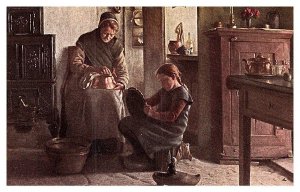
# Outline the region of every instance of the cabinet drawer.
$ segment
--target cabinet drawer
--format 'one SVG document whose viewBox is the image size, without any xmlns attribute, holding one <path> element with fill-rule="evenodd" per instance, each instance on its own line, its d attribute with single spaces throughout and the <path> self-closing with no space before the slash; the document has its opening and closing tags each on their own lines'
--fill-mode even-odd
<svg viewBox="0 0 300 192">
<path fill-rule="evenodd" d="M 273 122 L 277 122 L 278 120 L 282 120 L 290 124 L 292 124 L 293 120 L 293 97 L 290 95 L 278 92 L 276 92 L 269 90 L 262 90 L 252 89 L 246 93 L 246 109 L 248 112 L 255 113 L 255 115 L 259 120 L 261 116 L 262 117 L 268 117 Z"/>
</svg>

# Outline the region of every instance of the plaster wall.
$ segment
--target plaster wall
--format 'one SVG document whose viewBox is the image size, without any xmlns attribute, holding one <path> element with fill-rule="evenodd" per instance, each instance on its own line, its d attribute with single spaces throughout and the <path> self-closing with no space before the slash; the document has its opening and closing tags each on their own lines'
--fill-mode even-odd
<svg viewBox="0 0 300 192">
<path fill-rule="evenodd" d="M 182 22 L 184 43 L 187 41 L 188 37 L 188 32 L 190 32 L 190 37 L 193 42 L 194 50 L 195 55 L 198 51 L 197 46 L 197 41 L 198 43 L 197 34 L 197 7 L 166 7 L 165 10 L 165 38 L 166 46 L 165 50 L 167 55 L 171 52 L 168 49 L 168 42 L 171 40 L 177 40 L 177 35 L 175 32 L 175 30 L 177 26 L 180 22 Z"/>
<path fill-rule="evenodd" d="M 67 51 L 68 46 L 74 46 L 78 37 L 82 34 L 92 30 L 97 27 L 99 19 L 98 14 L 97 7 L 44 7 L 44 34 L 56 34 L 55 44 L 56 76 L 57 104 L 59 110 L 61 107 L 61 102 L 60 89 L 66 74 L 66 70 L 68 58 Z M 105 11 L 105 9 L 102 10 Z"/>
<path fill-rule="evenodd" d="M 144 69 L 143 54 L 143 46 L 138 47 L 134 47 L 132 43 L 132 36 L 133 22 L 132 18 L 133 14 L 131 9 L 129 7 L 125 7 L 124 10 L 124 28 L 125 26 L 124 32 L 125 44 L 124 42 L 125 53 L 125 57 L 128 68 L 129 76 L 129 82 L 128 87 L 132 86 L 137 88 L 143 92 L 144 92 L 144 77 L 143 73 Z"/>
</svg>

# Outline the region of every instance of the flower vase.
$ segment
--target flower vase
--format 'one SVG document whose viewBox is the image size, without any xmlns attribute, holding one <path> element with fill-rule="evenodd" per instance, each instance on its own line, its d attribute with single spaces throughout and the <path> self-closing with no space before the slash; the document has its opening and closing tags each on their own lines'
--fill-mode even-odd
<svg viewBox="0 0 300 192">
<path fill-rule="evenodd" d="M 251 28 L 252 27 L 251 18 L 247 18 L 246 21 L 246 26 L 247 28 Z"/>
</svg>

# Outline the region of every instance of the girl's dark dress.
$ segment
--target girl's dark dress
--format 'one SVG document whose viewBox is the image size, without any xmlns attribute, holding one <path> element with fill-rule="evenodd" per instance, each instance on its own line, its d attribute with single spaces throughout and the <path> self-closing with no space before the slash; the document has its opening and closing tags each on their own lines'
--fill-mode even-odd
<svg viewBox="0 0 300 192">
<path fill-rule="evenodd" d="M 140 118 L 132 116 L 129 116 L 122 119 L 119 124 L 119 127 L 122 131 L 122 127 L 126 127 L 127 131 L 129 129 L 136 137 L 146 153 L 152 159 L 154 153 L 162 150 L 166 150 L 176 146 L 180 145 L 183 138 L 183 134 L 186 129 L 188 121 L 188 116 L 191 105 L 193 102 L 192 98 L 185 86 L 181 86 L 169 91 L 162 89 L 158 90 L 159 97 L 159 101 L 157 111 L 161 112 L 165 112 L 170 110 L 172 103 L 176 103 L 180 100 L 186 100 L 187 104 L 179 115 L 175 122 L 165 122 L 161 121 L 148 117 L 144 118 Z"/>
</svg>

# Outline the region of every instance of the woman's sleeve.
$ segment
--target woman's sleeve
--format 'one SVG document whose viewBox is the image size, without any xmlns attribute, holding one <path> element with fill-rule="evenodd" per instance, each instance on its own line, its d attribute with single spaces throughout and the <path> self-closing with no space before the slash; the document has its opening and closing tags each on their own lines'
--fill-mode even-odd
<svg viewBox="0 0 300 192">
<path fill-rule="evenodd" d="M 115 73 L 116 77 L 116 82 L 122 83 L 126 88 L 128 83 L 129 77 L 128 72 L 127 65 L 125 61 L 125 57 L 123 51 L 119 54 L 119 55 L 114 61 L 113 67 L 114 65 L 113 73 Z"/>
<path fill-rule="evenodd" d="M 71 53 L 71 58 L 69 60 L 70 67 L 70 71 L 73 73 L 81 74 L 85 72 L 90 68 L 92 67 L 88 66 L 90 65 L 84 64 L 85 58 L 85 54 L 83 50 L 78 46 L 76 46 L 72 54 Z"/>
</svg>

